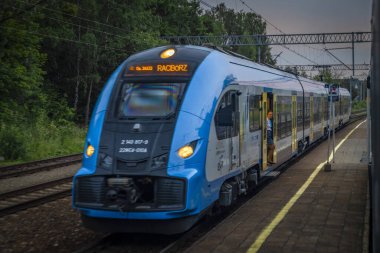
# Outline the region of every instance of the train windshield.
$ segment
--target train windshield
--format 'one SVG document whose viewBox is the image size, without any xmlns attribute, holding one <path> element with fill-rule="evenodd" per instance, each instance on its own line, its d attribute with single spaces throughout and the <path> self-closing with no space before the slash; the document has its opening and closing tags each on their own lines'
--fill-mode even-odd
<svg viewBox="0 0 380 253">
<path fill-rule="evenodd" d="M 182 90 L 185 84 L 181 83 L 125 83 L 122 87 L 119 102 L 118 116 L 121 118 L 148 117 L 167 117 L 175 113 L 179 100 L 182 94 Z"/>
</svg>

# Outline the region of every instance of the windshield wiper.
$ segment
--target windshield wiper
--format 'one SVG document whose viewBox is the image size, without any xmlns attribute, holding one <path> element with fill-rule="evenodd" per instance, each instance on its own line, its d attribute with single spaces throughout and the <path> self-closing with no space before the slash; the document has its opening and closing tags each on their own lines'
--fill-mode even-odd
<svg viewBox="0 0 380 253">
<path fill-rule="evenodd" d="M 171 112 L 173 113 L 170 113 L 161 119 L 163 119 L 167 120 L 173 118 L 175 116 L 175 112 Z"/>
</svg>

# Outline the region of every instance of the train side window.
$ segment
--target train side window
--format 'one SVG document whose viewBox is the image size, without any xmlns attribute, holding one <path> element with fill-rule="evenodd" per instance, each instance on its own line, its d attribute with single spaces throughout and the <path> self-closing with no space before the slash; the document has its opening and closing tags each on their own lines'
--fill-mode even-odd
<svg viewBox="0 0 380 253">
<path fill-rule="evenodd" d="M 260 129 L 260 113 L 259 106 L 260 96 L 258 95 L 250 95 L 249 98 L 249 131 L 252 132 L 256 131 Z"/>
<path fill-rule="evenodd" d="M 314 116 L 313 114 L 314 119 L 314 123 L 316 124 L 320 123 L 320 116 L 319 112 L 320 108 L 320 98 L 315 96 L 314 97 L 314 101 L 313 110 Z"/>
<path fill-rule="evenodd" d="M 300 129 L 302 128 L 303 124 L 303 98 L 301 97 L 297 97 L 297 128 Z"/>
<path fill-rule="evenodd" d="M 279 96 L 278 99 L 278 111 L 279 115 L 278 130 L 278 135 L 280 139 L 284 138 L 287 136 L 288 128 L 287 116 L 291 109 L 290 104 L 291 100 L 290 97 L 283 96 Z"/>
<path fill-rule="evenodd" d="M 281 139 L 285 137 L 286 137 L 286 115 L 285 113 L 281 113 L 280 116 L 280 123 L 279 121 L 280 128 L 279 126 L 280 132 L 280 137 Z"/>
<path fill-rule="evenodd" d="M 325 120 L 328 120 L 329 118 L 329 104 L 328 97 L 324 97 L 325 101 L 324 106 Z"/>
<path fill-rule="evenodd" d="M 277 136 L 280 140 L 282 138 L 283 132 L 283 118 L 282 120 L 283 105 L 282 96 L 278 96 L 277 99 L 277 120 L 278 118 L 277 127 Z"/>
<path fill-rule="evenodd" d="M 305 125 L 308 126 L 309 126 L 310 122 L 310 101 L 305 101 Z M 308 99 L 310 99 L 309 97 Z"/>
<path fill-rule="evenodd" d="M 217 108 L 217 109 L 214 120 L 217 138 L 219 140 L 220 140 L 233 137 L 238 135 L 239 126 L 238 122 L 235 121 L 233 126 L 224 126 L 218 123 L 218 118 L 217 116 L 219 111 L 226 108 L 231 107 L 233 112 L 237 113 L 238 109 L 238 107 L 236 91 L 230 91 L 226 93 L 225 93 L 223 97 L 221 99 Z M 238 116 L 234 118 L 238 120 Z"/>
<path fill-rule="evenodd" d="M 286 107 L 286 136 L 290 136 L 292 131 L 292 97 L 290 96 L 285 96 L 284 99 Z"/>
<path fill-rule="evenodd" d="M 287 113 L 286 97 L 282 96 L 278 96 L 277 102 L 278 104 L 278 135 L 279 139 L 285 138 L 286 137 L 287 129 L 286 115 Z"/>
</svg>

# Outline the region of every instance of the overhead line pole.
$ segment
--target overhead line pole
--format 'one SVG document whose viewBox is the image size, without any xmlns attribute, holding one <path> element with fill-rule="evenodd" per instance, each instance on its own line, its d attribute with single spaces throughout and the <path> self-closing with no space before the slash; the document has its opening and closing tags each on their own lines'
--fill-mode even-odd
<svg viewBox="0 0 380 253">
<path fill-rule="evenodd" d="M 353 75 L 354 77 L 355 75 L 355 67 L 354 63 L 355 65 L 354 54 L 354 33 L 352 33 L 352 63 L 353 69 L 352 67 Z"/>
</svg>

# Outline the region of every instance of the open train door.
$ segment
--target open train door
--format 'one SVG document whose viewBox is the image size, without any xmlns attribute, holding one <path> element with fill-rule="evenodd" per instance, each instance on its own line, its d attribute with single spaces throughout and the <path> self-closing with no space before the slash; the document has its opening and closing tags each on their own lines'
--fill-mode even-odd
<svg viewBox="0 0 380 253">
<path fill-rule="evenodd" d="M 273 133 L 273 142 L 275 146 L 275 148 L 273 154 L 273 162 L 276 163 L 277 163 L 277 146 L 278 124 L 278 117 L 277 100 L 277 95 L 273 94 L 273 117 L 272 121 L 273 123 L 272 127 Z"/>
<path fill-rule="evenodd" d="M 266 170 L 267 168 L 267 122 L 266 122 L 268 107 L 268 97 L 266 92 L 264 92 L 263 94 L 262 92 L 261 103 L 261 119 L 262 139 L 262 170 Z"/>
</svg>

